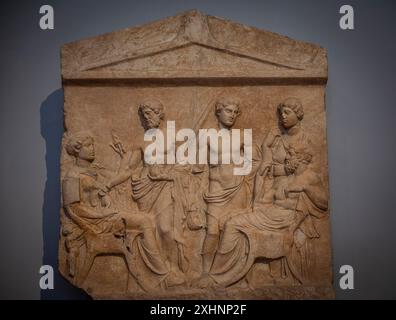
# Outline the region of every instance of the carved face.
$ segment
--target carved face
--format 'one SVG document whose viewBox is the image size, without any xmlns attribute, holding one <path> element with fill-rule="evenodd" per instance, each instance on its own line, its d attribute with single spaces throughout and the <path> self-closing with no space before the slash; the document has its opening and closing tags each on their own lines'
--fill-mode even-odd
<svg viewBox="0 0 396 320">
<path fill-rule="evenodd" d="M 286 107 L 282 107 L 279 111 L 280 120 L 284 128 L 288 129 L 294 127 L 299 121 L 299 120 L 296 113 L 295 113 L 293 109 L 290 108 L 285 106 Z"/>
<path fill-rule="evenodd" d="M 158 128 L 160 125 L 162 118 L 162 112 L 158 109 L 153 109 L 146 107 L 142 109 L 141 113 L 144 127 L 147 129 L 151 129 Z"/>
<path fill-rule="evenodd" d="M 232 127 L 235 124 L 236 118 L 240 115 L 239 108 L 237 105 L 230 104 L 223 107 L 218 111 L 217 116 L 220 123 L 224 126 L 228 128 Z"/>
<path fill-rule="evenodd" d="M 92 138 L 88 138 L 87 140 L 86 138 L 80 146 L 80 148 L 78 152 L 78 156 L 79 158 L 84 160 L 91 161 L 91 162 L 95 160 L 95 155 L 94 142 Z"/>
</svg>

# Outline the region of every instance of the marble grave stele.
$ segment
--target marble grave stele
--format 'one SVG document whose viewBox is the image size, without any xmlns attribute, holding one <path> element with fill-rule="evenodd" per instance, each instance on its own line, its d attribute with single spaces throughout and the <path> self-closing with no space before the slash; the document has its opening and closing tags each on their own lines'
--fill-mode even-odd
<svg viewBox="0 0 396 320">
<path fill-rule="evenodd" d="M 60 51 L 64 97 L 64 133 L 62 142 L 61 171 L 62 202 L 60 215 L 59 270 L 66 279 L 96 299 L 333 299 L 330 225 L 328 197 L 328 175 L 325 106 L 325 90 L 327 79 L 327 51 L 321 47 L 193 10 L 147 24 L 121 30 L 64 45 Z M 145 152 L 152 141 L 145 141 L 145 134 L 163 130 L 166 148 L 154 152 L 172 158 L 177 147 L 187 146 L 188 137 L 174 137 L 165 130 L 170 120 L 174 122 L 176 130 L 187 128 L 193 135 L 202 129 L 213 129 L 220 133 L 215 140 L 204 140 L 208 153 L 208 163 L 148 163 Z M 233 173 L 240 164 L 224 161 L 232 150 L 222 143 L 226 134 L 251 129 L 252 144 L 242 137 L 236 143 L 239 155 L 249 154 L 250 170 L 241 176 Z M 184 152 L 194 152 L 191 140 Z M 212 162 L 209 155 L 218 155 L 218 163 Z"/>
</svg>

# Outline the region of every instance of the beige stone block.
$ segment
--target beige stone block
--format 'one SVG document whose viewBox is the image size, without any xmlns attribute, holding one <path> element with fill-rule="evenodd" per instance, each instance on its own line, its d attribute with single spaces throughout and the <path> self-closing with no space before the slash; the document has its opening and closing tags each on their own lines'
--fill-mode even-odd
<svg viewBox="0 0 396 320">
<path fill-rule="evenodd" d="M 328 202 L 328 177 L 325 102 L 325 88 L 327 80 L 327 53 L 322 47 L 194 11 L 189 11 L 162 20 L 67 44 L 62 47 L 62 75 L 64 94 L 65 131 L 62 145 L 61 168 L 62 200 L 61 219 L 62 225 L 59 244 L 59 270 L 64 277 L 96 298 L 129 299 L 326 299 L 333 298 L 330 229 Z M 151 163 L 145 153 L 152 142 L 143 140 L 149 132 L 164 133 L 164 163 Z M 183 136 L 177 141 L 169 129 L 174 122 L 175 133 L 191 132 L 188 140 L 197 150 L 194 163 L 175 157 L 175 163 L 170 162 L 184 144 Z M 223 143 L 227 138 L 199 141 L 199 133 L 210 128 L 232 138 L 234 149 Z M 235 170 L 246 164 L 251 169 L 238 176 Z M 242 157 L 243 165 L 234 161 L 234 150 Z M 199 152 L 202 148 L 207 154 L 200 163 Z M 210 155 L 218 155 L 219 163 L 214 163 Z M 233 138 L 239 132 L 239 142 Z M 249 128 L 252 141 L 249 145 Z"/>
</svg>

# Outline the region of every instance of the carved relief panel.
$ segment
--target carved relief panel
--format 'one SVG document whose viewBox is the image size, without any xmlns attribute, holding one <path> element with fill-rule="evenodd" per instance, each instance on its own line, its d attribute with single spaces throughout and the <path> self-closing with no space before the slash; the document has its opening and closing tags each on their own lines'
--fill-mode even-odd
<svg viewBox="0 0 396 320">
<path fill-rule="evenodd" d="M 62 49 L 62 73 L 65 98 L 65 129 L 61 162 L 62 205 L 61 216 L 62 225 L 59 246 L 59 268 L 63 276 L 95 298 L 256 299 L 333 298 L 328 200 L 328 180 L 325 112 L 325 86 L 327 79 L 326 51 L 319 47 L 194 11 L 190 11 L 148 25 L 119 31 L 65 45 Z"/>
</svg>

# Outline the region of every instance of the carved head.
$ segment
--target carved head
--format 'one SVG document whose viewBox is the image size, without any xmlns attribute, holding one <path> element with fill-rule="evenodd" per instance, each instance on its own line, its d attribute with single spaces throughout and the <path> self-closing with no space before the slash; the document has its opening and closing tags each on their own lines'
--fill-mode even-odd
<svg viewBox="0 0 396 320">
<path fill-rule="evenodd" d="M 310 152 L 309 152 L 307 148 L 302 148 L 298 150 L 296 150 L 292 148 L 290 148 L 286 157 L 285 162 L 285 170 L 288 175 L 294 174 L 298 168 L 302 166 L 306 166 L 312 162 L 312 156 Z"/>
<path fill-rule="evenodd" d="M 278 111 L 281 123 L 284 128 L 288 129 L 293 127 L 303 119 L 304 115 L 302 104 L 300 100 L 296 98 L 287 98 L 286 100 L 279 104 L 278 109 Z"/>
<path fill-rule="evenodd" d="M 95 160 L 95 155 L 94 140 L 92 136 L 89 132 L 80 132 L 70 135 L 65 146 L 67 153 L 75 157 L 91 162 Z"/>
<path fill-rule="evenodd" d="M 158 128 L 160 125 L 161 121 L 164 117 L 164 109 L 162 104 L 159 100 L 153 99 L 144 102 L 139 105 L 138 109 L 138 113 L 142 123 L 142 125 L 145 129 L 145 130 Z"/>
<path fill-rule="evenodd" d="M 217 117 L 219 122 L 226 128 L 230 128 L 234 125 L 237 118 L 240 114 L 241 114 L 239 105 L 241 104 L 235 99 L 225 98 L 221 98 L 216 102 L 215 107 L 215 113 Z"/>
</svg>

